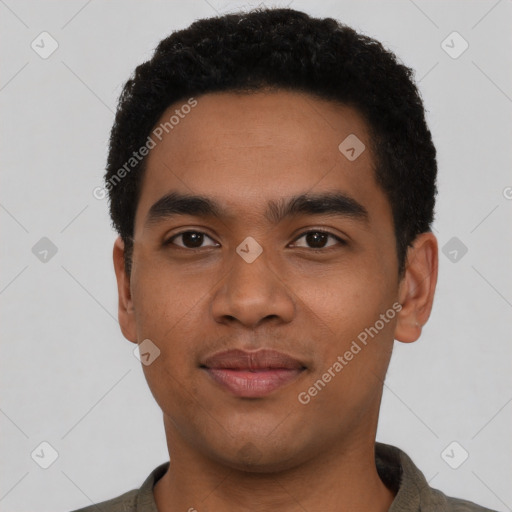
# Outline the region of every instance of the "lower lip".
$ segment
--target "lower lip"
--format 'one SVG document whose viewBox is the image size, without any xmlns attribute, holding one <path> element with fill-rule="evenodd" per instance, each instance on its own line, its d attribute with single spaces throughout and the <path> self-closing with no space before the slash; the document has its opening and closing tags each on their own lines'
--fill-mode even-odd
<svg viewBox="0 0 512 512">
<path fill-rule="evenodd" d="M 237 397 L 254 398 L 263 397 L 293 381 L 302 373 L 302 369 L 271 369 L 256 371 L 225 369 L 206 368 L 207 373 L 218 383 Z"/>
</svg>

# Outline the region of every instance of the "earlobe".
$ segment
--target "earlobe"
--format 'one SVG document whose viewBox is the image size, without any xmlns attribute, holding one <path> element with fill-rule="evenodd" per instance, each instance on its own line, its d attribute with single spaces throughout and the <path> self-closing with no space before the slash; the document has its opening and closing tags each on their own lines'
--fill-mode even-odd
<svg viewBox="0 0 512 512">
<path fill-rule="evenodd" d="M 113 260 L 117 283 L 118 293 L 118 317 L 121 330 L 125 338 L 134 343 L 137 343 L 135 316 L 133 303 L 131 295 L 130 278 L 126 273 L 125 269 L 124 252 L 124 243 L 121 237 L 118 237 L 114 243 L 113 254 Z"/>
<path fill-rule="evenodd" d="M 399 287 L 399 300 L 402 308 L 398 315 L 395 331 L 395 339 L 406 343 L 415 341 L 419 338 L 423 326 L 427 321 L 431 313 L 438 272 L 438 248 L 437 239 L 430 231 L 417 236 L 407 253 L 405 272 Z"/>
</svg>

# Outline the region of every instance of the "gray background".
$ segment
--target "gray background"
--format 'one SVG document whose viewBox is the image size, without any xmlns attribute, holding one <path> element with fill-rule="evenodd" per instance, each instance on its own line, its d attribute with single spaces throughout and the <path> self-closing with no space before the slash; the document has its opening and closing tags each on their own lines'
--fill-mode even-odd
<svg viewBox="0 0 512 512">
<path fill-rule="evenodd" d="M 96 200 L 91 191 L 102 184 L 108 136 L 121 86 L 137 64 L 148 59 L 159 40 L 196 19 L 258 4 L 220 0 L 174 1 L 69 1 L 65 2 L 0 0 L 2 73 L 0 79 L 2 181 L 0 203 L 2 273 L 0 277 L 2 360 L 0 509 L 12 511 L 64 511 L 111 498 L 140 485 L 153 468 L 168 459 L 161 414 L 146 385 L 139 361 L 133 355 L 134 346 L 123 338 L 117 322 L 117 296 L 111 256 L 115 234 L 110 227 L 106 200 Z M 512 438 L 510 434 L 512 403 L 510 323 L 512 310 L 510 215 L 512 207 L 511 143 L 512 84 L 511 1 L 302 1 L 266 3 L 288 6 L 316 15 L 333 17 L 381 41 L 416 71 L 439 156 L 439 193 L 435 231 L 448 256 L 440 252 L 440 278 L 432 316 L 419 342 L 407 345 L 397 342 L 386 384 L 377 440 L 401 446 L 413 459 L 433 486 L 500 511 L 512 510 Z M 42 31 L 48 31 L 60 46 L 45 60 L 30 47 Z M 456 59 L 446 53 L 441 44 L 455 30 L 469 43 L 468 49 Z M 31 456 L 35 449 L 41 460 L 51 453 L 39 445 L 46 440 L 59 454 L 49 469 L 42 469 Z M 456 54 L 462 48 L 463 41 L 452 35 L 446 42 Z M 455 470 L 447 465 L 461 460 L 464 449 L 470 457 Z M 46 236 L 58 250 L 44 254 Z M 455 440 L 458 444 L 453 451 L 444 449 Z M 461 243 L 468 249 L 462 256 Z"/>
</svg>

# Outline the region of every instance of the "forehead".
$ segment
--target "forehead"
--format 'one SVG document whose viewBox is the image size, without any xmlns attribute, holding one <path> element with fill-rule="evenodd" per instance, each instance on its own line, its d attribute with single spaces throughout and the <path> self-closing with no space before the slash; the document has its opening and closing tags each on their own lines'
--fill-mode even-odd
<svg viewBox="0 0 512 512">
<path fill-rule="evenodd" d="M 368 127 L 357 111 L 350 107 L 314 97 L 305 93 L 284 91 L 244 94 L 229 92 L 207 94 L 194 98 L 197 103 L 193 108 L 183 108 L 187 100 L 173 104 L 164 112 L 157 126 L 172 120 L 160 135 L 161 140 L 152 136 L 156 144 L 147 157 L 136 221 L 136 227 L 154 202 L 170 191 L 175 190 L 185 193 L 207 195 L 234 211 L 243 206 L 249 212 L 264 211 L 268 201 L 309 192 L 341 191 L 363 202 L 375 202 L 375 194 L 379 195 L 378 201 L 385 200 L 374 179 L 374 159 L 371 152 Z M 354 160 L 354 151 L 359 152 L 364 149 Z"/>
</svg>

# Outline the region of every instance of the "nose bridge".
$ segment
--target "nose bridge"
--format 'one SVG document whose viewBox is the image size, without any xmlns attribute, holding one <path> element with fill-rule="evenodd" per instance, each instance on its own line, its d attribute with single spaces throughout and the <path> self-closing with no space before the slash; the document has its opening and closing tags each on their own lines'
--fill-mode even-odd
<svg viewBox="0 0 512 512">
<path fill-rule="evenodd" d="M 277 269 L 271 268 L 271 261 L 270 254 L 264 250 L 255 240 L 249 237 L 240 244 L 230 260 L 230 269 L 214 297 L 212 306 L 213 314 L 216 320 L 221 322 L 227 319 L 235 319 L 249 327 L 254 327 L 265 318 L 278 317 L 284 322 L 289 322 L 293 317 L 295 307 L 293 299 L 287 287 L 279 275 Z"/>
</svg>

